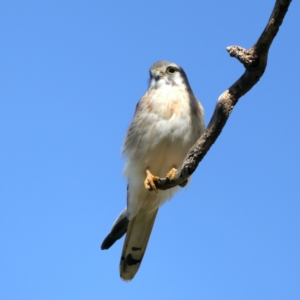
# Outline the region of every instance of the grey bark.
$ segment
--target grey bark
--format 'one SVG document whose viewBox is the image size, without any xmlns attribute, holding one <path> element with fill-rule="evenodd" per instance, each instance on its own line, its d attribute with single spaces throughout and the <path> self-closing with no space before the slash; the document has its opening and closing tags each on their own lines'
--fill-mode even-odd
<svg viewBox="0 0 300 300">
<path fill-rule="evenodd" d="M 245 71 L 243 75 L 219 97 L 212 117 L 205 131 L 189 152 L 186 157 L 182 166 L 178 170 L 174 180 L 166 178 L 160 178 L 160 180 L 155 182 L 157 189 L 165 190 L 178 185 L 183 186 L 185 185 L 189 176 L 191 176 L 210 148 L 216 141 L 227 121 L 234 107 L 240 98 L 244 95 L 259 81 L 263 74 L 267 65 L 268 53 L 270 47 L 288 10 L 290 4 L 292 0 L 277 0 L 267 25 L 256 43 L 248 50 L 238 46 L 231 46 L 226 48 L 230 55 L 238 59 L 245 66 Z"/>
</svg>

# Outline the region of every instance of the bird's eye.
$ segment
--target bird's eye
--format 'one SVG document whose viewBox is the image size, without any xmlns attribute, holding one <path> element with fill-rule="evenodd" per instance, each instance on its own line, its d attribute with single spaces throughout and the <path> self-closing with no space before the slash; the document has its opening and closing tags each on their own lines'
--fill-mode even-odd
<svg viewBox="0 0 300 300">
<path fill-rule="evenodd" d="M 166 71 L 167 71 L 168 74 L 174 74 L 176 70 L 175 69 L 174 67 L 168 67 Z"/>
</svg>

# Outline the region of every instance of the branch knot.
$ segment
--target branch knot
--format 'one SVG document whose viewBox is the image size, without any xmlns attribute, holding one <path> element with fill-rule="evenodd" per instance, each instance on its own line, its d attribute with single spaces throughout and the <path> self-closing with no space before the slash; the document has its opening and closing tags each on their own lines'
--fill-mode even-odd
<svg viewBox="0 0 300 300">
<path fill-rule="evenodd" d="M 253 48 L 249 49 L 251 50 L 246 50 L 245 48 L 238 46 L 230 46 L 225 49 L 229 52 L 229 53 L 231 57 L 235 57 L 236 58 L 243 64 L 245 68 L 249 70 L 253 68 L 255 68 L 259 65 L 259 61 L 258 57 L 253 50 Z"/>
</svg>

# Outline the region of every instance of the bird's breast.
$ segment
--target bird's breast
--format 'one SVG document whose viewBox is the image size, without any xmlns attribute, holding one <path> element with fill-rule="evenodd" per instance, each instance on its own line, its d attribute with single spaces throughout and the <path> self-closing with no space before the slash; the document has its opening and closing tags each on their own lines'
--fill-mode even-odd
<svg viewBox="0 0 300 300">
<path fill-rule="evenodd" d="M 200 135 L 199 121 L 200 117 L 194 117 L 192 105 L 194 101 L 198 106 L 198 100 L 185 89 L 165 87 L 147 92 L 138 105 L 133 121 L 127 134 L 124 146 L 124 151 L 128 159 L 137 162 L 141 168 L 142 173 L 146 167 L 152 167 L 157 172 L 161 174 L 155 174 L 160 176 L 174 166 L 179 167 L 188 151 Z"/>
<path fill-rule="evenodd" d="M 148 96 L 143 99 L 145 102 L 145 106 L 149 109 L 149 113 L 154 113 L 158 116 L 167 120 L 173 117 L 180 116 L 186 113 L 190 113 L 189 100 L 189 94 L 187 90 L 183 88 L 177 88 L 166 85 L 159 89 L 151 91 Z"/>
</svg>

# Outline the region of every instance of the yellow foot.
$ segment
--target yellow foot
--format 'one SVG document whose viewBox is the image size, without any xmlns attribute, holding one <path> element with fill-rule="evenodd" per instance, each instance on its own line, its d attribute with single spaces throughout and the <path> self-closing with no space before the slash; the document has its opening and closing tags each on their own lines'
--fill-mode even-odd
<svg viewBox="0 0 300 300">
<path fill-rule="evenodd" d="M 160 177 L 152 175 L 150 171 L 148 169 L 146 170 L 147 176 L 144 182 L 144 184 L 145 188 L 150 191 L 153 190 L 157 192 L 157 190 L 155 185 L 155 181 L 158 181 Z"/>
<path fill-rule="evenodd" d="M 168 174 L 165 176 L 171 180 L 174 180 L 177 172 L 177 169 L 176 168 L 172 168 L 168 173 Z"/>
</svg>

